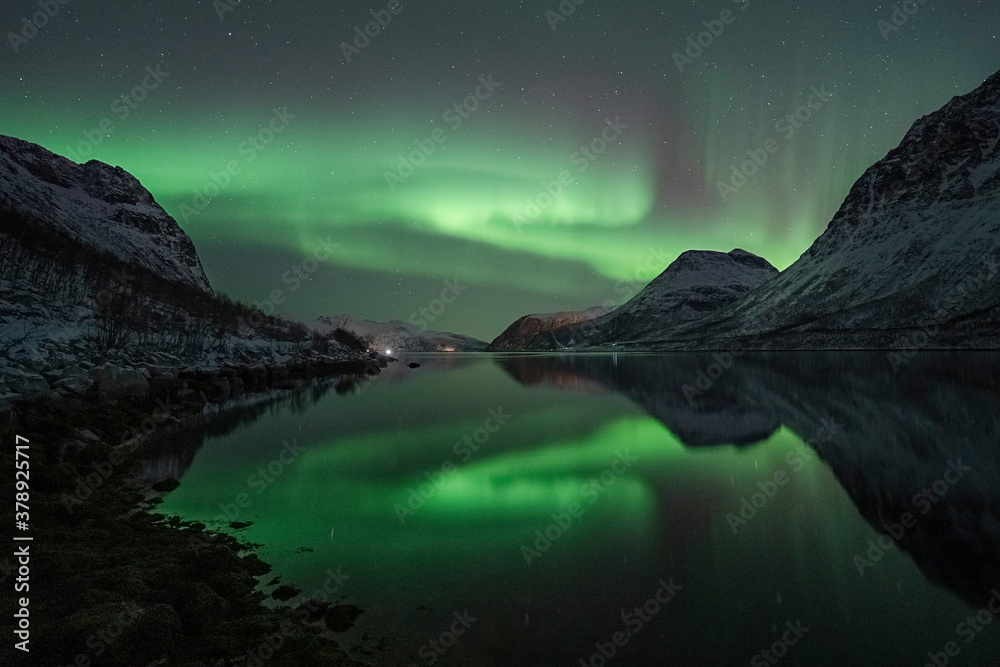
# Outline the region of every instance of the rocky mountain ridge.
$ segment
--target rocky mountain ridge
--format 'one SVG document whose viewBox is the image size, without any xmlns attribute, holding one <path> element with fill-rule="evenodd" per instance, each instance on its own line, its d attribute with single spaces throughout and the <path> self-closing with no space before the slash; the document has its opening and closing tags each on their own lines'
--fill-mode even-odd
<svg viewBox="0 0 1000 667">
<path fill-rule="evenodd" d="M 1000 223 L 1000 76 L 998 72 L 972 93 L 955 98 L 941 109 L 916 121 L 899 146 L 862 174 L 826 230 L 796 263 L 742 301 L 690 327 L 659 336 L 661 343 L 680 346 L 724 343 L 735 339 L 760 336 L 765 347 L 809 347 L 908 348 L 919 331 L 930 332 L 940 347 L 994 347 L 1000 344 Z"/>
<path fill-rule="evenodd" d="M 122 169 L 94 160 L 81 165 L 51 152 L 40 146 L 15 138 L 0 135 L 0 231 L 10 231 L 13 225 L 32 224 L 73 241 L 92 251 L 104 253 L 138 269 L 151 272 L 166 280 L 210 292 L 211 288 L 191 240 L 134 176 Z"/>
<path fill-rule="evenodd" d="M 617 311 L 587 322 L 587 327 L 572 327 L 529 340 L 513 340 L 509 329 L 492 345 L 496 349 L 628 348 L 649 350 L 800 349 L 1000 349 L 1000 71 L 974 91 L 951 100 L 943 108 L 916 121 L 897 148 L 863 173 L 824 232 L 790 268 L 758 281 L 733 286 L 752 288 L 739 295 L 719 283 L 727 277 L 706 274 L 698 287 L 656 295 L 656 285 L 668 283 L 684 262 L 685 253 L 646 289 Z"/>
<path fill-rule="evenodd" d="M 521 317 L 512 324 L 490 344 L 489 349 L 494 351 L 543 348 L 554 343 L 556 332 L 591 321 L 610 312 L 608 308 L 597 306 L 588 309 L 546 314 L 532 314 Z"/>
<path fill-rule="evenodd" d="M 181 393 L 171 397 L 201 406 L 226 401 L 247 389 L 286 388 L 310 378 L 337 373 L 378 374 L 387 360 L 359 354 L 289 318 L 272 316 L 213 292 L 192 242 L 133 175 L 95 160 L 80 166 L 39 146 L 0 135 L 0 328 L 0 414 L 10 411 L 11 404 L 19 400 L 52 397 L 62 400 L 80 400 L 92 395 L 149 395 L 158 383 Z M 197 378 L 205 387 L 192 389 L 188 378 Z M 235 370 L 250 373 L 240 383 Z"/>
<path fill-rule="evenodd" d="M 567 349 L 608 345 L 628 345 L 669 328 L 700 319 L 736 301 L 778 274 L 778 270 L 762 258 L 740 249 L 727 253 L 708 251 L 688 251 L 683 253 L 656 278 L 633 298 L 612 311 L 566 323 L 558 318 L 540 324 L 528 337 L 522 332 L 532 319 L 522 318 L 491 343 L 490 350 L 533 349 Z"/>
</svg>

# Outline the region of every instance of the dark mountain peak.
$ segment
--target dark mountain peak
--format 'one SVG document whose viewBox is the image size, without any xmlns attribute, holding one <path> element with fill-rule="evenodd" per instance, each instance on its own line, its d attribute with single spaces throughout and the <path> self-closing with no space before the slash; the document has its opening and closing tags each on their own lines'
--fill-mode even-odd
<svg viewBox="0 0 1000 667">
<path fill-rule="evenodd" d="M 79 165 L 40 146 L 14 137 L 0 135 L 0 153 L 4 154 L 12 163 L 22 167 L 33 176 L 41 181 L 66 188 L 72 187 L 74 183 L 74 176 L 79 168 Z M 8 163 L 7 168 L 13 174 L 13 167 Z"/>
<path fill-rule="evenodd" d="M 112 166 L 96 160 L 92 160 L 83 165 L 82 177 L 81 181 L 85 191 L 92 197 L 114 204 L 156 205 L 152 195 L 134 176 L 119 166 Z"/>
<path fill-rule="evenodd" d="M 634 340 L 665 327 L 698 320 L 746 295 L 750 290 L 777 275 L 778 271 L 766 260 L 741 249 L 728 252 L 692 250 L 684 252 L 647 286 L 625 304 L 607 313 L 599 309 L 551 315 L 530 315 L 520 318 L 490 344 L 493 350 L 534 349 L 599 346 Z"/>
<path fill-rule="evenodd" d="M 609 312 L 609 307 L 597 306 L 585 310 L 543 314 L 531 314 L 520 317 L 491 342 L 488 349 L 495 350 L 548 349 L 559 346 L 553 338 L 553 333 L 591 321 Z"/>
<path fill-rule="evenodd" d="M 83 164 L 78 164 L 43 147 L 17 138 L 0 135 L 0 152 L 40 181 L 63 188 L 81 187 L 90 197 L 114 204 L 156 205 L 152 195 L 135 177 L 120 166 L 113 166 L 97 160 L 91 160 Z"/>
<path fill-rule="evenodd" d="M 727 253 L 718 251 L 696 250 L 689 250 L 681 253 L 673 263 L 668 267 L 666 271 L 695 270 L 702 270 L 712 267 L 740 265 L 752 268 L 777 271 L 766 259 L 742 249 L 737 248 Z"/>
<path fill-rule="evenodd" d="M 916 121 L 898 146 L 862 175 L 823 234 L 793 265 L 737 303 L 685 331 L 662 332 L 661 339 L 669 346 L 694 347 L 728 345 L 734 340 L 760 336 L 764 346 L 817 349 L 912 347 L 917 331 L 934 330 L 930 346 L 995 347 L 1000 311 L 1000 292 L 995 288 L 1000 271 L 1000 72 L 976 90 L 951 100 L 943 108 Z"/>
<path fill-rule="evenodd" d="M 672 267 L 697 267 L 709 262 L 718 261 L 722 261 L 728 254 L 720 251 L 700 250 L 688 250 L 681 253 L 668 267 L 668 269 Z"/>
<path fill-rule="evenodd" d="M 774 269 L 773 265 L 762 257 L 756 255 L 740 248 L 737 248 L 728 253 L 728 256 L 741 263 L 766 269 Z"/>
<path fill-rule="evenodd" d="M 7 136 L 0 136 L 0 218 L 6 224 L 39 230 L 54 242 L 59 239 L 111 257 L 169 281 L 211 291 L 193 243 L 135 176 L 120 167 L 93 160 L 81 165 L 30 142 Z"/>
<path fill-rule="evenodd" d="M 749 342 L 762 347 L 802 349 L 910 348 L 935 333 L 928 345 L 947 347 L 996 347 L 1000 309 L 1000 183 L 1000 76 L 999 72 L 974 91 L 951 100 L 938 111 L 917 120 L 897 147 L 860 177 L 823 235 L 790 267 L 780 274 L 764 260 L 740 249 L 729 252 L 687 251 L 623 307 L 580 326 L 549 332 L 544 346 L 573 347 L 616 345 L 676 349 L 722 349 Z"/>
<path fill-rule="evenodd" d="M 684 252 L 645 288 L 634 300 L 640 300 L 646 295 L 652 294 L 656 295 L 664 290 L 695 289 L 702 287 L 733 285 L 756 284 L 762 279 L 775 275 L 779 272 L 765 259 L 741 249 L 736 249 L 728 253 L 716 251 L 693 250 Z M 630 304 L 626 304 L 622 309 L 627 309 Z"/>
<path fill-rule="evenodd" d="M 1000 72 L 991 76 L 979 89 L 954 98 L 939 110 L 917 120 L 898 146 L 889 152 L 885 158 L 868 169 L 852 188 L 843 205 L 831 222 L 828 232 L 833 232 L 829 242 L 837 242 L 859 225 L 876 225 L 885 221 L 884 213 L 901 212 L 918 206 L 928 208 L 936 204 L 960 203 L 986 196 L 995 196 L 1000 189 L 997 171 L 1000 164 Z"/>
</svg>

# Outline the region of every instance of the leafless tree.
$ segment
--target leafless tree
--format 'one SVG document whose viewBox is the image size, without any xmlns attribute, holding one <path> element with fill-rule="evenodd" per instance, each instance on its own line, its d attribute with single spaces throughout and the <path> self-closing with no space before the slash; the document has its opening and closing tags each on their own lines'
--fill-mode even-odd
<svg viewBox="0 0 1000 667">
<path fill-rule="evenodd" d="M 23 343 L 32 341 L 42 337 L 40 324 L 28 320 L 23 321 L 14 321 L 9 323 L 0 329 L 0 349 L 0 354 L 5 355 L 12 349 L 18 345 Z M 8 336 L 12 336 L 8 341 L 2 341 Z M 20 327 L 20 333 L 15 333 Z"/>
</svg>

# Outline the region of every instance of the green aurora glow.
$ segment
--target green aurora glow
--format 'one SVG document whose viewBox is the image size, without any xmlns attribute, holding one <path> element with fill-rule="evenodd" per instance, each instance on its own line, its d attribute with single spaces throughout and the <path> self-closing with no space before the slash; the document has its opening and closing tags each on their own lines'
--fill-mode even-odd
<svg viewBox="0 0 1000 667">
<path fill-rule="evenodd" d="M 898 143 L 913 120 L 974 87 L 999 66 L 993 24 L 981 14 L 929 4 L 906 30 L 883 41 L 876 24 L 882 14 L 861 1 L 786 10 L 755 4 L 686 72 L 679 74 L 670 55 L 707 16 L 702 5 L 679 3 L 666 13 L 656 3 L 638 2 L 622 8 L 590 5 L 553 33 L 539 10 L 505 7 L 405 12 L 396 36 L 383 35 L 350 66 L 342 61 L 336 36 L 367 13 L 366 5 L 351 2 L 332 8 L 239 8 L 220 23 L 208 5 L 198 10 L 122 6 L 121 19 L 139 31 L 162 24 L 148 40 L 127 39 L 104 23 L 104 14 L 73 6 L 0 70 L 0 132 L 39 143 L 59 153 L 121 165 L 138 177 L 195 240 L 214 285 L 246 301 L 263 301 L 276 287 L 287 291 L 281 309 L 303 318 L 342 312 L 375 319 L 403 319 L 435 298 L 444 280 L 457 278 L 471 289 L 433 325 L 490 339 L 520 314 L 594 306 L 625 294 L 620 281 L 646 283 L 684 250 L 746 248 L 784 269 L 822 232 L 860 173 Z M 753 150 L 779 136 L 780 151 L 725 202 L 716 187 Z M 126 118 L 118 118 L 109 105 L 159 62 L 170 75 Z M 314 252 L 319 238 L 340 244 L 304 289 L 291 293 L 281 276 Z M 790 138 L 777 135 L 774 123 L 808 101 L 811 86 L 825 86 L 836 94 Z M 385 176 L 437 130 L 446 138 L 411 176 L 390 189 Z M 572 156 L 616 117 L 629 126 L 585 171 Z M 501 85 L 457 127 L 444 115 L 492 72 Z M 566 169 L 572 177 L 563 194 L 520 229 L 513 222 Z M 267 126 L 278 107 L 295 117 L 252 157 L 240 145 Z M 189 208 L 231 160 L 241 169 L 201 212 Z M 96 146 L 79 145 L 104 117 L 115 123 Z M 56 43 L 71 45 L 77 56 L 71 63 L 47 51 Z"/>
</svg>

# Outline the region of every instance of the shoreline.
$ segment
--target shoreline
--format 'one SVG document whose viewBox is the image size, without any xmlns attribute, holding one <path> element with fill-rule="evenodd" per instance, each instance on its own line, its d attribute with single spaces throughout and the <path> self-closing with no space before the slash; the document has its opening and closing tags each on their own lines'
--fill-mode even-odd
<svg viewBox="0 0 1000 667">
<path fill-rule="evenodd" d="M 180 484 L 173 478 L 149 484 L 140 480 L 140 457 L 161 436 L 212 423 L 246 404 L 265 404 L 291 396 L 325 381 L 350 384 L 379 373 L 389 360 L 383 357 L 269 366 L 159 372 L 148 379 L 149 389 L 140 393 L 100 391 L 98 383 L 79 396 L 53 392 L 47 396 L 21 399 L 0 412 L 0 435 L 12 444 L 17 436 L 30 440 L 30 591 L 30 653 L 17 652 L 20 664 L 91 665 L 182 665 L 189 667 L 236 665 L 356 665 L 332 636 L 356 608 L 313 597 L 294 608 L 283 603 L 302 592 L 289 583 L 267 578 L 273 567 L 259 558 L 254 545 L 200 523 L 154 514 L 162 496 Z M 0 559 L 0 578 L 12 580 L 16 573 L 15 558 Z M 3 447 L 3 458 L 14 469 L 14 447 Z M 6 617 L 13 636 L 15 618 Z M 276 586 L 269 596 L 261 591 Z"/>
</svg>

